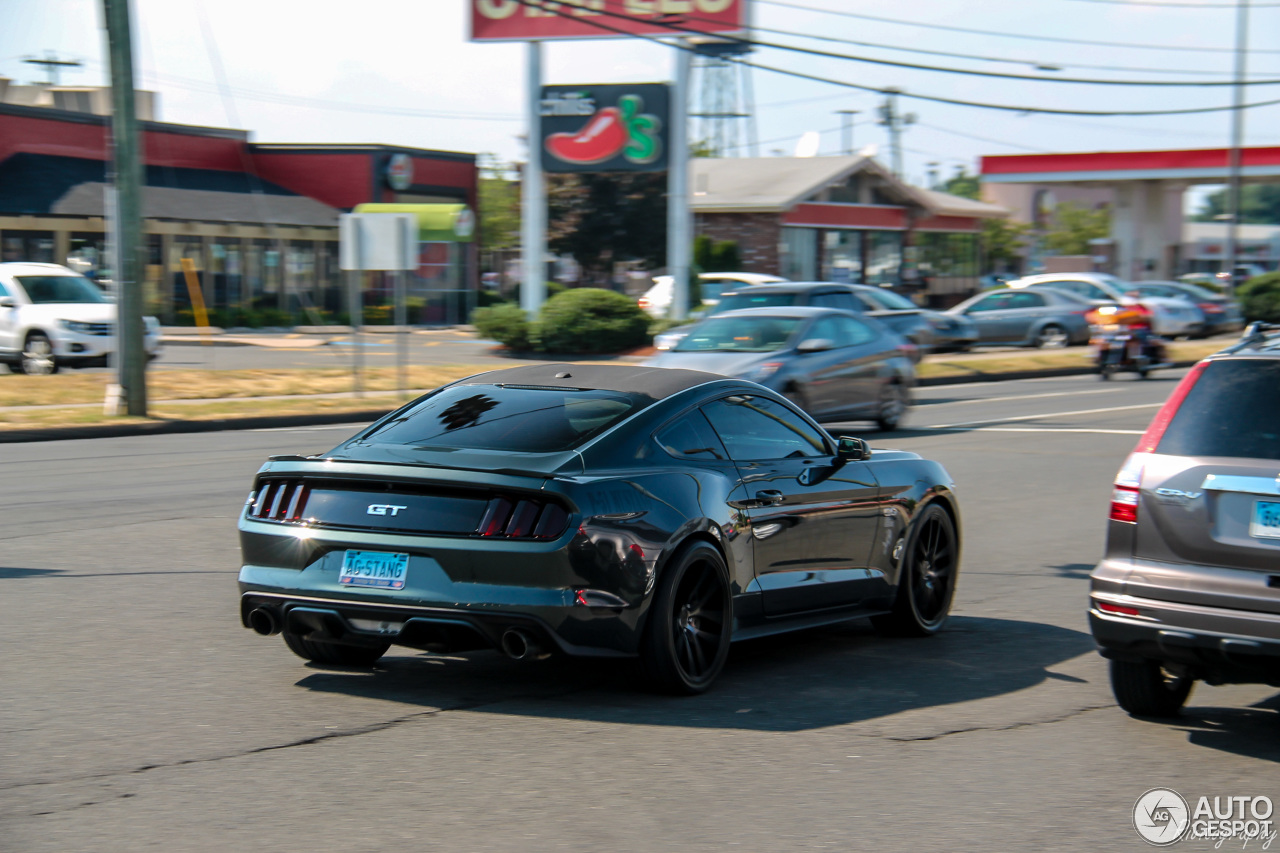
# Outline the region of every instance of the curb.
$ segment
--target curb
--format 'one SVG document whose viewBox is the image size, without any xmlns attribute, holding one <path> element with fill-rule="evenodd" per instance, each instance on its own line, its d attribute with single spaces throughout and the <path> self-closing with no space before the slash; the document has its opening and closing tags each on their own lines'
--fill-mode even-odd
<svg viewBox="0 0 1280 853">
<path fill-rule="evenodd" d="M 140 423 L 105 424 L 6 430 L 0 430 L 0 444 L 28 442 L 71 440 L 209 432 L 274 428 L 287 428 L 346 423 L 370 423 L 395 409 L 393 408 L 291 415 L 259 416 L 202 420 L 169 420 Z"/>
<path fill-rule="evenodd" d="M 369 423 L 394 410 L 394 406 L 389 408 L 306 414 L 225 418 L 193 421 L 171 420 L 121 424 L 100 424 L 79 426 L 0 430 L 0 444 L 31 442 L 210 432 L 275 428 L 288 428 L 347 423 Z M 923 387 L 1075 376 L 1097 375 L 1096 369 L 1083 367 L 919 379 L 915 387 Z M 1197 361 L 1179 361 L 1173 363 L 1171 369 L 1192 367 Z"/>
</svg>

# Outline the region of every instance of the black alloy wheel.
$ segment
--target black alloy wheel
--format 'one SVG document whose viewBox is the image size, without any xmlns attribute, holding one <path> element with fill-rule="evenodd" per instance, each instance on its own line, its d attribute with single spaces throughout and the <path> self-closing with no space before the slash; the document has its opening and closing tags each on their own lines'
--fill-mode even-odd
<svg viewBox="0 0 1280 853">
<path fill-rule="evenodd" d="M 726 565 L 718 550 L 706 542 L 696 542 L 682 550 L 664 570 L 653 599 L 641 651 L 642 666 L 652 685 L 663 692 L 692 695 L 705 691 L 723 669 L 729 651 L 732 613 Z"/>
<path fill-rule="evenodd" d="M 958 541 L 954 525 L 949 514 L 941 506 L 931 505 L 925 509 L 912 527 L 905 544 L 899 576 L 897 596 L 891 613 L 873 617 L 873 623 L 879 631 L 897 636 L 929 636 L 939 631 L 948 617 L 954 595 L 959 555 Z"/>
<path fill-rule="evenodd" d="M 361 646 L 329 642 L 309 639 L 302 635 L 284 631 L 282 635 L 285 643 L 291 651 L 306 660 L 321 664 L 367 667 L 372 665 L 387 652 L 391 644 L 381 644 L 370 646 Z"/>
<path fill-rule="evenodd" d="M 1153 660 L 1133 661 L 1111 660 L 1109 668 L 1113 693 L 1120 707 L 1132 716 L 1161 717 L 1176 717 L 1189 696 L 1195 681 L 1184 669 L 1176 669 Z"/>
</svg>

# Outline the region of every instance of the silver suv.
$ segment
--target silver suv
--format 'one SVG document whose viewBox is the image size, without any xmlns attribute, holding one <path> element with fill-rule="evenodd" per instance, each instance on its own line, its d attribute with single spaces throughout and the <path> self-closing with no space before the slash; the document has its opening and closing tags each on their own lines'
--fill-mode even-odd
<svg viewBox="0 0 1280 853">
<path fill-rule="evenodd" d="M 1210 684 L 1261 683 L 1280 687 L 1280 328 L 1253 324 L 1240 343 L 1197 364 L 1174 390 L 1116 476 L 1111 503 L 1105 556 L 1091 574 L 1090 624 L 1101 653 L 1109 659 L 1112 687 L 1119 705 L 1132 715 L 1173 716 L 1181 709 L 1196 679 Z"/>
</svg>

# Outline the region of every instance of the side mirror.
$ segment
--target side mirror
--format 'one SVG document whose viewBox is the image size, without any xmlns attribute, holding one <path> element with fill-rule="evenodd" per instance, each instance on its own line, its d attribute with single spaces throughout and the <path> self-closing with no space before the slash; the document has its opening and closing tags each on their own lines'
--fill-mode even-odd
<svg viewBox="0 0 1280 853">
<path fill-rule="evenodd" d="M 0 296 L 0 308 L 12 308 L 16 307 L 16 300 L 11 296 Z"/>
<path fill-rule="evenodd" d="M 828 351 L 836 347 L 833 340 L 816 338 L 803 340 L 797 347 L 797 352 L 802 353 L 808 353 Z"/>
<path fill-rule="evenodd" d="M 871 450 L 867 442 L 859 438 L 846 436 L 840 436 L 837 440 L 837 457 L 843 461 L 864 461 L 871 458 Z"/>
</svg>

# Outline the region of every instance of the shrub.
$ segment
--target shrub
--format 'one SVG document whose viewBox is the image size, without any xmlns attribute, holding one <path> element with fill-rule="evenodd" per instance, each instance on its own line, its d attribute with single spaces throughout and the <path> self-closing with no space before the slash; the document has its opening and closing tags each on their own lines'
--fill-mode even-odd
<svg viewBox="0 0 1280 853">
<path fill-rule="evenodd" d="M 490 307 L 503 304 L 510 304 L 511 300 L 496 292 L 482 290 L 477 293 L 477 307 L 480 308 Z"/>
<path fill-rule="evenodd" d="M 508 303 L 476 309 L 472 315 L 472 323 L 483 337 L 495 340 L 512 350 L 526 351 L 531 348 L 530 332 L 531 328 L 524 311 L 517 305 Z"/>
<path fill-rule="evenodd" d="M 582 288 L 567 291 L 547 301 L 541 311 L 532 333 L 541 351 L 557 353 L 611 353 L 646 345 L 650 342 L 648 327 L 651 318 L 631 299 L 619 293 L 596 288 Z"/>
<path fill-rule="evenodd" d="M 1251 278 L 1239 287 L 1236 294 L 1241 303 L 1246 319 L 1250 321 L 1262 321 L 1272 323 L 1280 322 L 1280 272 L 1273 272 Z"/>
</svg>

